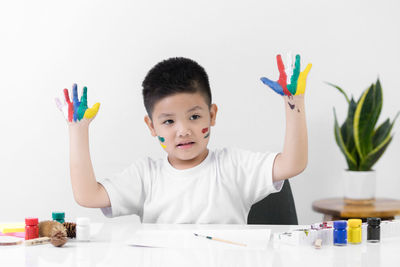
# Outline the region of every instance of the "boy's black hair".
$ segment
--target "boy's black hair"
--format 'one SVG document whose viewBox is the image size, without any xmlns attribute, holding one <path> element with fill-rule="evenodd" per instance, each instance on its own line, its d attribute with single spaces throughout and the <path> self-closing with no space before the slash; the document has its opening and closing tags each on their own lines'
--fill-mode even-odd
<svg viewBox="0 0 400 267">
<path fill-rule="evenodd" d="M 165 97 L 178 93 L 194 93 L 199 92 L 204 96 L 209 108 L 211 105 L 212 97 L 207 72 L 198 63 L 191 59 L 180 57 L 175 57 L 160 62 L 153 67 L 147 74 L 142 84 L 143 88 L 143 97 L 146 110 L 151 119 L 153 110 L 155 103 Z"/>
</svg>

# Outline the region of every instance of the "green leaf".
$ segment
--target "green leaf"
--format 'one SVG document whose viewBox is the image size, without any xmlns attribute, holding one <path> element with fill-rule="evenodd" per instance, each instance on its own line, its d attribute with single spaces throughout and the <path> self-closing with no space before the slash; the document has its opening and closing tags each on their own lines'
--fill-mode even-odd
<svg viewBox="0 0 400 267">
<path fill-rule="evenodd" d="M 351 154 L 346 147 L 346 146 L 343 140 L 339 126 L 337 120 L 336 112 L 334 108 L 334 115 L 335 123 L 334 127 L 335 131 L 335 138 L 338 145 L 343 154 L 344 154 L 350 170 L 353 170 L 357 168 L 357 163 L 353 156 Z"/>
<path fill-rule="evenodd" d="M 391 124 L 389 119 L 388 119 L 378 127 L 375 131 L 373 135 L 373 147 L 375 148 L 382 142 L 386 139 L 388 135 L 390 135 L 392 129 L 396 120 L 400 113 L 400 112 L 398 112 L 395 117 L 392 123 Z"/>
<path fill-rule="evenodd" d="M 343 89 L 336 85 L 328 82 L 324 82 L 327 84 L 338 89 L 345 97 L 347 102 L 350 103 L 350 101 L 347 95 L 344 91 Z"/>
<path fill-rule="evenodd" d="M 372 137 L 376 123 L 380 114 L 382 106 L 382 90 L 378 79 L 376 85 L 373 84 L 364 92 L 357 105 L 354 118 L 354 137 L 356 146 L 361 159 L 362 161 L 373 148 L 372 141 Z"/>
<path fill-rule="evenodd" d="M 390 137 L 389 135 L 380 145 L 369 153 L 361 162 L 359 169 L 359 171 L 370 171 L 372 167 L 379 159 L 383 154 L 390 143 L 392 139 L 391 135 Z"/>
</svg>

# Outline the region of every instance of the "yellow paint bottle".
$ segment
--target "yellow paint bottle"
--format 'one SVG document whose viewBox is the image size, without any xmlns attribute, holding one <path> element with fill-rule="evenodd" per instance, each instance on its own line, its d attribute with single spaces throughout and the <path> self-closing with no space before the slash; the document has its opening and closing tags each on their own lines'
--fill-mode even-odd
<svg viewBox="0 0 400 267">
<path fill-rule="evenodd" d="M 348 222 L 348 243 L 353 244 L 360 244 L 362 240 L 362 232 L 361 228 L 362 220 L 360 219 L 349 219 Z"/>
</svg>

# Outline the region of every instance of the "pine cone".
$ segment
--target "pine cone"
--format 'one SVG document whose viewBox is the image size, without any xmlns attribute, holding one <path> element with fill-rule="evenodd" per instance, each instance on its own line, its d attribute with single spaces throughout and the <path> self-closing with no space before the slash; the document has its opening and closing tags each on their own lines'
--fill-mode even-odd
<svg viewBox="0 0 400 267">
<path fill-rule="evenodd" d="M 56 221 L 43 221 L 38 224 L 39 229 L 39 236 L 42 237 L 51 237 L 51 232 L 54 227 L 58 226 L 62 226 L 62 224 Z"/>
<path fill-rule="evenodd" d="M 64 222 L 63 224 L 66 229 L 67 233 L 67 237 L 72 238 L 76 238 L 76 223 L 70 222 Z"/>
<path fill-rule="evenodd" d="M 63 246 L 67 241 L 67 232 L 65 228 L 62 224 L 58 224 L 60 225 L 55 225 L 51 231 L 51 239 L 50 241 L 54 246 L 59 247 Z"/>
</svg>

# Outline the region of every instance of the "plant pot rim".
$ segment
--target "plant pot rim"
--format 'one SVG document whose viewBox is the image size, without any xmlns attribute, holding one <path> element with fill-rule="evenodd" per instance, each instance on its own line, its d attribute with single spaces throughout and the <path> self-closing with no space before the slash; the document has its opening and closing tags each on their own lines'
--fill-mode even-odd
<svg viewBox="0 0 400 267">
<path fill-rule="evenodd" d="M 362 171 L 357 171 L 346 169 L 344 169 L 344 171 L 349 172 L 362 172 L 366 173 L 367 172 L 376 172 L 376 170 Z"/>
</svg>

